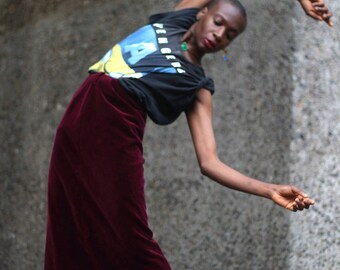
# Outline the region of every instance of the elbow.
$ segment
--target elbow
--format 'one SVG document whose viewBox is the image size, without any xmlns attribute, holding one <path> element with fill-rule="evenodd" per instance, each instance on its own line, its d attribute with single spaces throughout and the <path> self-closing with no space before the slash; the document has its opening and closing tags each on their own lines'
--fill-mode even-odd
<svg viewBox="0 0 340 270">
<path fill-rule="evenodd" d="M 204 167 L 201 165 L 200 166 L 200 170 L 201 174 L 208 177 L 208 170 Z"/>
<path fill-rule="evenodd" d="M 208 177 L 210 176 L 214 166 L 216 159 L 207 159 L 205 160 L 201 160 L 199 163 L 200 170 L 201 174 Z"/>
</svg>

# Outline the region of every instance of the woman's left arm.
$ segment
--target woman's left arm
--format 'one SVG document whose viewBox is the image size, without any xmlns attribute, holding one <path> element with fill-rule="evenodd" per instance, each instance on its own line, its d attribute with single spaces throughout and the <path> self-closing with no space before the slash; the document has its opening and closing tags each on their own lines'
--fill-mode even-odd
<svg viewBox="0 0 340 270">
<path fill-rule="evenodd" d="M 188 123 L 191 133 L 197 157 L 202 174 L 219 183 L 229 188 L 271 199 L 276 203 L 285 208 L 294 211 L 306 209 L 315 202 L 297 188 L 289 185 L 278 185 L 267 183 L 248 177 L 233 169 L 224 163 L 220 161 L 217 155 L 216 144 L 215 138 L 212 125 L 212 97 L 210 92 L 206 89 L 202 89 L 197 93 L 197 98 L 192 107 L 186 113 Z"/>
<path fill-rule="evenodd" d="M 209 4 L 212 0 L 182 0 L 176 5 L 175 10 L 177 10 L 189 8 L 202 8 Z"/>
</svg>

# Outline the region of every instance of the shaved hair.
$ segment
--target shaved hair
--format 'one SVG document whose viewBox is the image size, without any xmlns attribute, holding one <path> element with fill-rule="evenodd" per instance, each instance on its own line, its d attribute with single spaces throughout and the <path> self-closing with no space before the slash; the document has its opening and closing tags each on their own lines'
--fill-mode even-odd
<svg viewBox="0 0 340 270">
<path fill-rule="evenodd" d="M 207 5 L 208 9 L 209 9 L 217 4 L 221 2 L 228 3 L 230 4 L 239 10 L 240 14 L 242 15 L 246 22 L 247 20 L 247 15 L 245 7 L 243 6 L 239 0 L 213 0 Z"/>
</svg>

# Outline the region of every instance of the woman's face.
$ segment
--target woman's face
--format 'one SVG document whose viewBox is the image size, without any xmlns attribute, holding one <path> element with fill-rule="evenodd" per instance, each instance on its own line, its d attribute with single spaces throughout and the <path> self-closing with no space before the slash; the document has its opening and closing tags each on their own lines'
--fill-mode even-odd
<svg viewBox="0 0 340 270">
<path fill-rule="evenodd" d="M 194 39 L 197 51 L 198 49 L 202 54 L 216 52 L 228 46 L 232 40 L 236 38 L 241 33 L 242 33 L 246 25 L 245 19 L 238 9 L 231 4 L 221 1 L 209 9 L 204 7 L 197 15 L 197 21 L 192 30 L 194 35 Z"/>
</svg>

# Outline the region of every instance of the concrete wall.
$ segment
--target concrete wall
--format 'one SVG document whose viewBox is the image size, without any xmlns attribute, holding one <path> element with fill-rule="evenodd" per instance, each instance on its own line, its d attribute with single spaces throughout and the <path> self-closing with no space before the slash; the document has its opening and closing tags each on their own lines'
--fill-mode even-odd
<svg viewBox="0 0 340 270">
<path fill-rule="evenodd" d="M 230 47 L 230 59 L 226 64 L 222 59 L 222 54 L 209 56 L 205 59 L 207 73 L 215 79 L 217 90 L 215 97 L 214 121 L 220 157 L 230 165 L 252 176 L 275 183 L 289 182 L 300 186 L 318 201 L 316 207 L 301 213 L 290 213 L 266 200 L 226 189 L 212 182 L 200 175 L 184 116 L 168 127 L 158 127 L 149 121 L 145 138 L 146 174 L 146 191 L 150 223 L 157 239 L 174 269 L 216 270 L 233 269 L 340 269 L 339 203 L 340 143 L 340 85 L 337 79 L 340 75 L 339 59 L 340 33 L 336 17 L 334 30 L 305 17 L 295 1 L 243 0 L 249 14 L 248 30 Z M 44 252 L 47 170 L 55 129 L 72 94 L 85 77 L 88 66 L 99 59 L 112 44 L 147 21 L 147 15 L 173 8 L 175 1 L 154 0 L 142 1 L 75 0 L 21 1 L 0 0 L 0 169 L 0 269 L 27 270 L 42 269 Z M 340 3 L 329 0 L 334 13 L 339 15 Z"/>
</svg>

